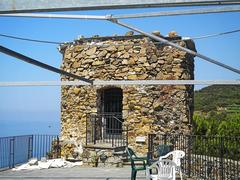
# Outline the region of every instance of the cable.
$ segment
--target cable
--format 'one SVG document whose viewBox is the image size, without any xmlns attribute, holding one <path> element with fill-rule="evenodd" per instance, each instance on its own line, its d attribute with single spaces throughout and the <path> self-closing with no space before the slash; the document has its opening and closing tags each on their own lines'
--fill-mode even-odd
<svg viewBox="0 0 240 180">
<path fill-rule="evenodd" d="M 195 40 L 208 38 L 218 36 L 222 36 L 223 35 L 235 33 L 240 32 L 240 29 L 238 29 L 236 30 L 230 31 L 219 33 L 207 35 L 195 37 L 190 38 L 194 40 Z"/>
<path fill-rule="evenodd" d="M 58 44 L 62 44 L 65 42 L 59 42 L 51 41 L 41 40 L 26 38 L 14 36 L 4 34 L 0 34 L 0 36 L 8 38 L 21 40 L 35 42 L 42 43 L 55 44 L 60 45 Z M 235 33 L 240 32 L 240 29 L 237 29 L 235 30 L 224 32 L 213 34 L 206 35 L 194 37 L 189 37 L 188 39 L 196 40 L 200 39 L 204 39 L 213 37 L 225 35 Z M 98 44 L 95 44 L 91 45 L 88 46 L 108 46 L 108 44 L 104 44 L 100 45 Z M 121 44 L 117 43 L 119 44 L 115 44 L 116 46 L 125 45 L 131 45 L 127 43 L 126 44 L 124 43 Z M 161 44 L 161 42 L 155 42 L 157 43 L 153 43 L 156 44 Z M 175 40 L 177 41 L 173 41 L 175 42 L 182 41 L 180 40 Z"/>
<path fill-rule="evenodd" d="M 50 41 L 40 40 L 25 38 L 13 36 L 2 34 L 0 34 L 0 36 L 8 38 L 21 40 L 35 42 L 42 43 L 55 44 L 59 45 L 57 44 L 61 44 L 64 42 L 58 42 Z"/>
</svg>

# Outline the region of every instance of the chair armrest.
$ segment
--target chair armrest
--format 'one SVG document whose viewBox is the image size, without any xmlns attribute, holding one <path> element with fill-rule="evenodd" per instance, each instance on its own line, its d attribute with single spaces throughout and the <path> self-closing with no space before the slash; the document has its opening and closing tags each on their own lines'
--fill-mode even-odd
<svg viewBox="0 0 240 180">
<path fill-rule="evenodd" d="M 172 156 L 172 152 L 167 153 L 166 155 L 162 156 L 159 157 L 159 160 L 162 160 L 170 156 L 171 154 Z"/>
<path fill-rule="evenodd" d="M 133 159 L 143 160 L 144 161 L 148 160 L 147 157 L 134 157 Z"/>
<path fill-rule="evenodd" d="M 146 159 L 137 157 L 133 158 L 132 159 L 133 163 L 135 164 L 135 162 L 142 162 L 144 167 L 146 167 Z"/>
<path fill-rule="evenodd" d="M 151 169 L 157 166 L 158 161 L 154 162 L 149 166 L 148 165 L 148 169 Z"/>
</svg>

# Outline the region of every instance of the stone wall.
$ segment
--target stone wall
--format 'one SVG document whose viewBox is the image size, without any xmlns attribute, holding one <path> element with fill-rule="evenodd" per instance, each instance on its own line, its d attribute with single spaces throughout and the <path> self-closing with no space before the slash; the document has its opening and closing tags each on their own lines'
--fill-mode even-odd
<svg viewBox="0 0 240 180">
<path fill-rule="evenodd" d="M 63 54 L 63 60 L 61 68 L 64 70 L 83 77 L 94 80 L 181 80 L 185 80 L 194 79 L 194 62 L 193 57 L 186 53 L 164 44 L 158 43 L 142 35 L 132 35 L 128 33 L 129 36 L 97 37 L 93 38 L 83 38 L 67 44 L 63 44 L 60 50 Z M 123 90 L 123 114 L 124 124 L 129 128 L 129 144 L 140 153 L 146 153 L 147 149 L 147 141 L 140 143 L 136 143 L 136 136 L 147 137 L 147 133 L 177 133 L 184 134 L 189 133 L 191 126 L 191 122 L 193 110 L 193 87 L 183 85 L 179 86 L 169 85 L 161 85 L 147 86 L 143 85 L 117 86 Z M 84 144 L 86 136 L 86 128 L 87 114 L 97 112 L 99 108 L 97 103 L 99 96 L 99 89 L 113 87 L 105 86 L 62 86 L 61 119 L 61 139 L 76 138 L 80 138 Z M 169 37 L 165 37 L 169 40 L 174 41 L 181 46 L 196 50 L 192 41 L 184 41 L 178 36 L 174 36 Z M 74 80 L 71 78 L 62 76 L 62 80 Z"/>
</svg>

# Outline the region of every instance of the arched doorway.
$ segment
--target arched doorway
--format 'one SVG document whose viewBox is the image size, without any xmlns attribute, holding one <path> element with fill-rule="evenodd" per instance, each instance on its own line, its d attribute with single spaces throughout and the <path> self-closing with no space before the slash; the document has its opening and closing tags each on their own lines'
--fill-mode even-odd
<svg viewBox="0 0 240 180">
<path fill-rule="evenodd" d="M 122 132 L 122 102 L 123 96 L 122 89 L 120 88 L 114 88 L 116 87 L 112 88 L 104 89 L 101 91 L 101 97 L 100 110 L 103 118 L 102 119 L 104 126 L 104 130 L 103 134 L 107 135 L 116 134 L 121 134 Z"/>
</svg>

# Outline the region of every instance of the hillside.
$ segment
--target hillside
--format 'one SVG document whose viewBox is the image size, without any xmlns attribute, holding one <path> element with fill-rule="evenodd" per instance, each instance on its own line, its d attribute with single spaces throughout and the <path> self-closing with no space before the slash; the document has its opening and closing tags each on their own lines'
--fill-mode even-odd
<svg viewBox="0 0 240 180">
<path fill-rule="evenodd" d="M 238 85 L 211 85 L 213 86 L 209 86 L 197 91 L 195 91 L 194 100 L 194 105 L 195 111 L 199 111 L 206 112 L 213 111 L 226 110 L 230 112 L 240 112 L 240 86 Z"/>
</svg>

